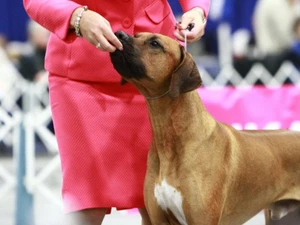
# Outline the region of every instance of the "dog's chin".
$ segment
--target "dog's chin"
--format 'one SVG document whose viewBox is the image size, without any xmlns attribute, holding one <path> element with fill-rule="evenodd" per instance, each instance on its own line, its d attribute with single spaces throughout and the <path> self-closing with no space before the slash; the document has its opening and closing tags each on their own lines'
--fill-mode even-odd
<svg viewBox="0 0 300 225">
<path fill-rule="evenodd" d="M 126 55 L 124 55 L 124 52 L 122 52 L 119 50 L 114 51 L 116 52 L 110 53 L 111 60 L 113 65 L 115 69 L 122 77 L 122 79 L 130 78 L 131 76 L 131 72 L 129 70 L 130 66 L 129 68 L 128 63 L 126 59 Z"/>
<path fill-rule="evenodd" d="M 120 50 L 116 50 L 115 52 L 110 53 L 111 62 L 112 62 L 114 69 L 118 72 L 121 77 L 120 83 L 121 85 L 125 85 L 127 83 L 126 78 L 126 74 L 128 74 L 124 72 L 126 65 L 123 54 L 122 53 Z M 127 76 L 129 79 L 128 75 Z"/>
</svg>

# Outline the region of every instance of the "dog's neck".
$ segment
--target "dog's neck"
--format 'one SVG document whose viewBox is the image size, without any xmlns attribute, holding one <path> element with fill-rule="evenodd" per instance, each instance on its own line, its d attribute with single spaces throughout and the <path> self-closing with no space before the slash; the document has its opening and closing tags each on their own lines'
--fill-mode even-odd
<svg viewBox="0 0 300 225">
<path fill-rule="evenodd" d="M 168 157 L 174 154 L 183 154 L 182 151 L 189 151 L 184 144 L 188 139 L 194 139 L 198 141 L 207 139 L 213 132 L 216 122 L 210 114 L 206 110 L 199 96 L 197 91 L 193 91 L 181 95 L 175 99 L 168 96 L 153 100 L 147 100 L 148 111 L 152 126 L 153 135 L 152 140 L 152 149 L 153 149 Z M 178 146 L 178 140 L 182 140 L 182 146 Z M 194 131 L 200 128 L 203 132 L 200 133 Z M 187 118 L 191 118 L 190 122 Z M 173 143 L 177 143 L 176 145 L 171 144 Z M 177 139 L 177 142 L 173 141 Z M 207 125 L 209 123 L 212 125 Z"/>
</svg>

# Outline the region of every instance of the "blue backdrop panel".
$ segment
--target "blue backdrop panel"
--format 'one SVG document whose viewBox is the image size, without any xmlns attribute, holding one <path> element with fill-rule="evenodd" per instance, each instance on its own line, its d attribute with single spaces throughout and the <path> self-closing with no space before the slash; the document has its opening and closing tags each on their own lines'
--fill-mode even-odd
<svg viewBox="0 0 300 225">
<path fill-rule="evenodd" d="M 25 41 L 27 38 L 26 26 L 28 19 L 28 17 L 24 9 L 22 0 L 1 0 L 0 7 L 0 34 L 4 34 L 10 41 Z"/>
</svg>

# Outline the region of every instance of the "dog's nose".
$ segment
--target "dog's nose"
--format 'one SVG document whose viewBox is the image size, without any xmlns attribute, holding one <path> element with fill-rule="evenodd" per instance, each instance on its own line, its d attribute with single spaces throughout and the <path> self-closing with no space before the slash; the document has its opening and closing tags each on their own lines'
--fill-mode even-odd
<svg viewBox="0 0 300 225">
<path fill-rule="evenodd" d="M 118 31 L 114 34 L 118 37 L 119 40 L 125 40 L 129 39 L 129 35 L 126 33 L 122 31 Z"/>
</svg>

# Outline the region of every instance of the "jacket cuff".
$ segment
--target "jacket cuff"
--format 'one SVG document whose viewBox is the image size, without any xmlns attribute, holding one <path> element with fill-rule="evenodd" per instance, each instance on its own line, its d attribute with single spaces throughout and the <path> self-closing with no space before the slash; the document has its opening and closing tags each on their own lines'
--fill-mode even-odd
<svg viewBox="0 0 300 225">
<path fill-rule="evenodd" d="M 204 15 L 207 19 L 208 15 L 210 6 L 210 0 L 191 0 L 180 0 L 180 3 L 184 12 L 186 12 L 192 9 L 192 8 L 199 7 L 203 9 Z"/>
</svg>

